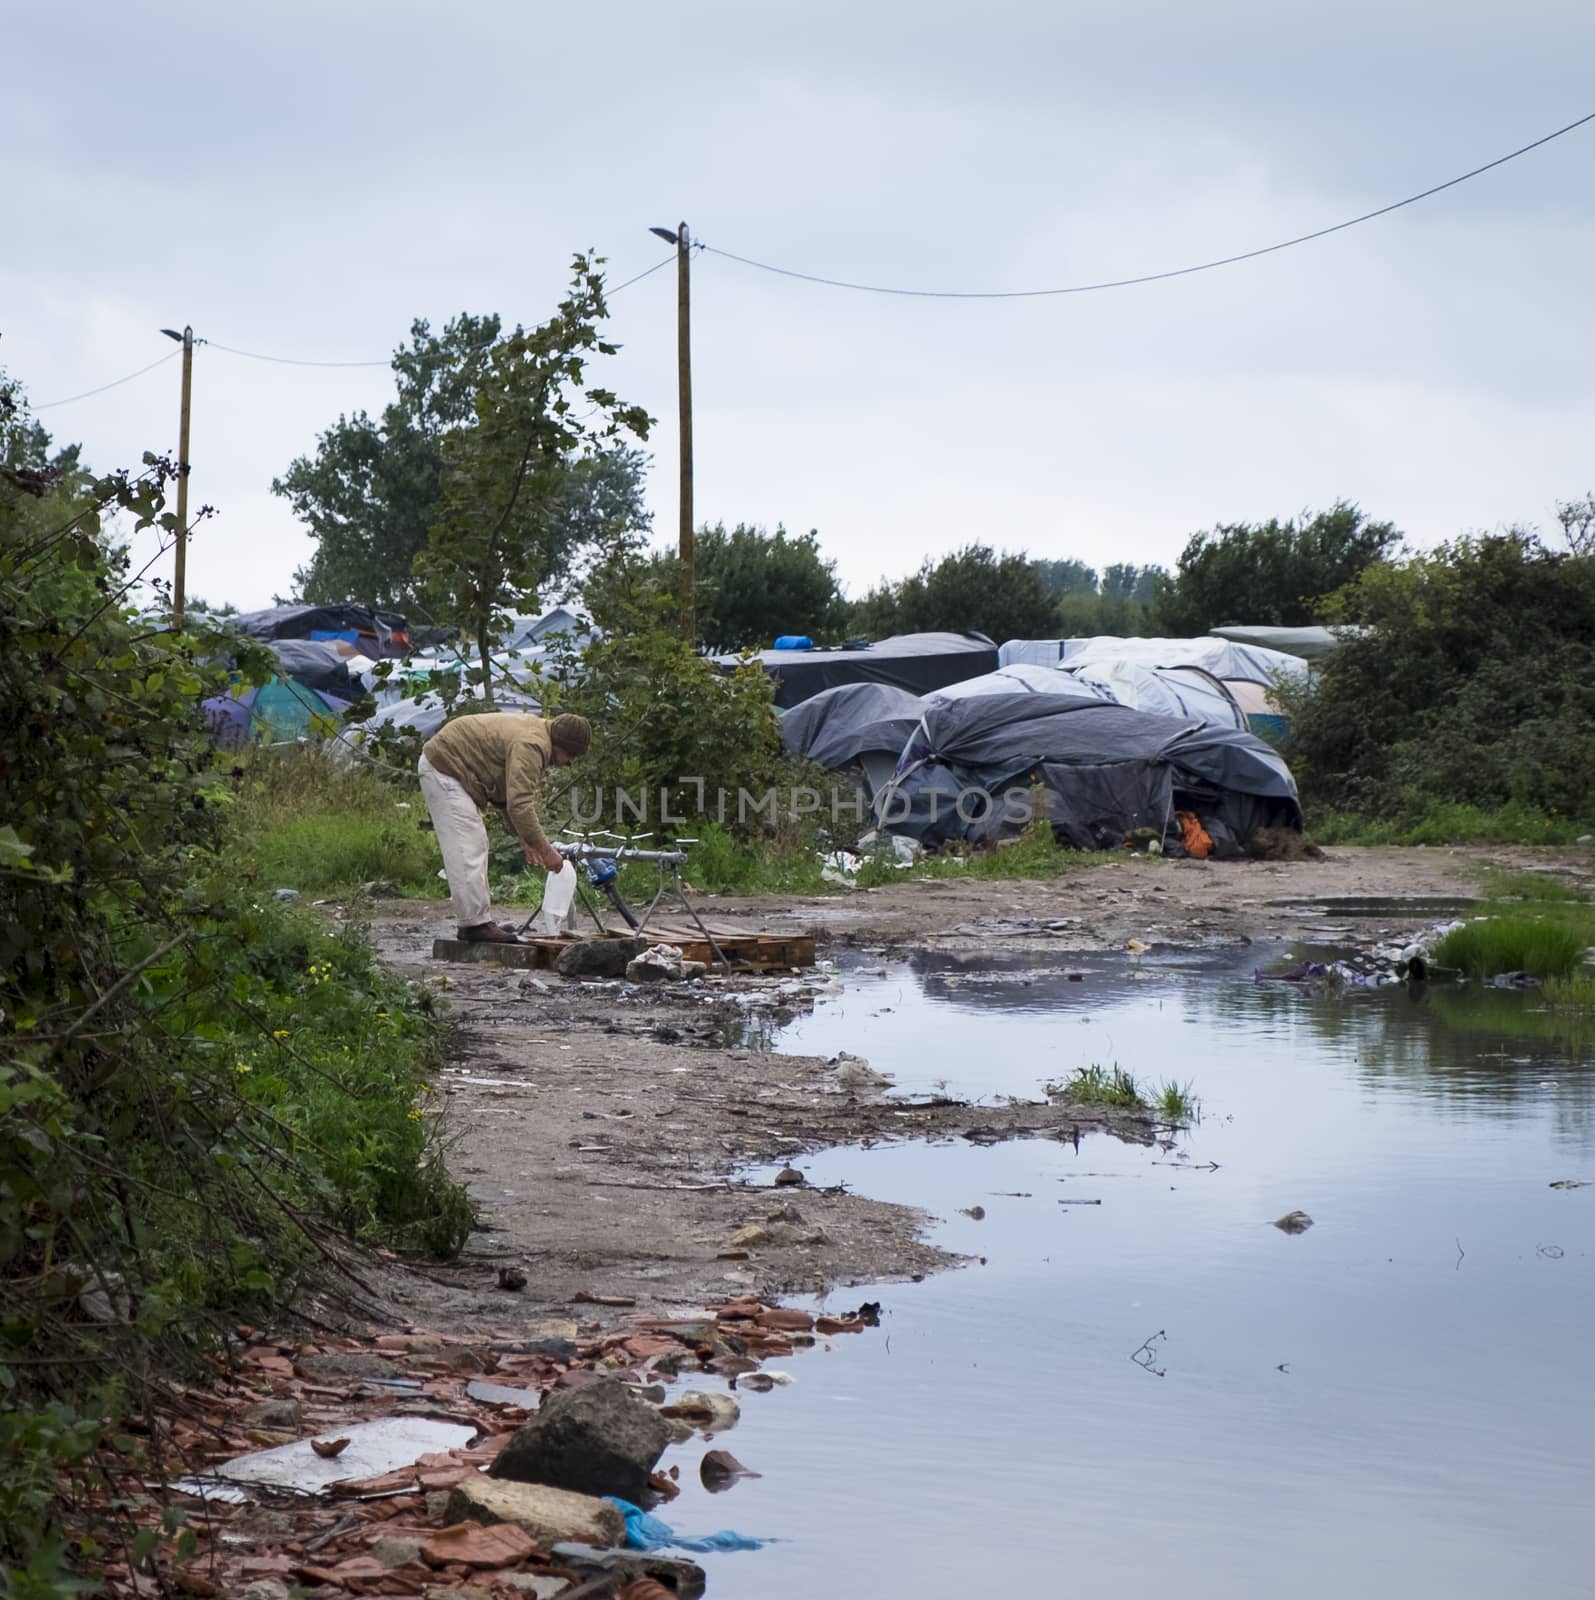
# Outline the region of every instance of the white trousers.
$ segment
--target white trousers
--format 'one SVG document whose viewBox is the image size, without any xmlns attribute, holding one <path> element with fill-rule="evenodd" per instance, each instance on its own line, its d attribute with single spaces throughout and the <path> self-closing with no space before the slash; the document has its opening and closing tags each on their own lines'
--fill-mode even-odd
<svg viewBox="0 0 1595 1600">
<path fill-rule="evenodd" d="M 418 762 L 419 785 L 439 842 L 457 924 L 461 929 L 478 926 L 491 920 L 488 878 L 489 848 L 486 830 L 479 810 L 459 781 L 435 769 L 423 754 Z"/>
</svg>

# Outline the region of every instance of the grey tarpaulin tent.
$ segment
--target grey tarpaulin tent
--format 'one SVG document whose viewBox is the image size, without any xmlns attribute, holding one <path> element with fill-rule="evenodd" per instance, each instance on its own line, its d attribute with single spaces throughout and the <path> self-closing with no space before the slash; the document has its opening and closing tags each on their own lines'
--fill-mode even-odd
<svg viewBox="0 0 1595 1600">
<path fill-rule="evenodd" d="M 894 636 L 859 649 L 771 650 L 758 653 L 755 658 L 775 680 L 774 704 L 779 708 L 790 708 L 827 689 L 853 683 L 870 682 L 892 685 L 918 695 L 996 669 L 998 648 L 984 635 L 934 632 Z M 711 657 L 723 671 L 730 671 L 744 658 L 734 655 Z"/>
<path fill-rule="evenodd" d="M 855 683 L 823 691 L 781 714 L 782 744 L 787 753 L 809 759 L 830 770 L 861 769 L 872 794 L 891 777 L 903 749 L 925 712 L 925 702 L 918 696 L 890 684 Z"/>
<path fill-rule="evenodd" d="M 1019 804 L 1031 784 L 1043 785 L 1058 838 L 1082 848 L 1114 846 L 1136 827 L 1166 828 L 1176 807 L 1220 823 L 1240 842 L 1262 826 L 1302 826 L 1295 782 L 1279 753 L 1249 733 L 1131 710 L 1111 703 L 1027 694 L 929 702 L 891 782 L 874 800 L 879 825 L 933 847 L 954 840 L 982 842 L 1016 832 L 1023 815 Z"/>
</svg>

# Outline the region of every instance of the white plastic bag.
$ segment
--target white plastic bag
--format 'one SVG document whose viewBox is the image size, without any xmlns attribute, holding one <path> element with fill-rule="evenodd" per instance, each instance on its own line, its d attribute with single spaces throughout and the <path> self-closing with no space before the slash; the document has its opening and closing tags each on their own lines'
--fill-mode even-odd
<svg viewBox="0 0 1595 1600">
<path fill-rule="evenodd" d="M 576 869 L 567 859 L 558 873 L 549 874 L 540 913 L 540 929 L 544 934 L 556 935 L 562 932 L 569 918 L 574 901 L 576 888 Z"/>
</svg>

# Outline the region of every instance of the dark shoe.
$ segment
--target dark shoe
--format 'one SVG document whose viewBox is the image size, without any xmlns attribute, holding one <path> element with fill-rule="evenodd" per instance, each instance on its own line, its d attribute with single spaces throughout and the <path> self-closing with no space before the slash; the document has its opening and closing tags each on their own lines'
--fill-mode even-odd
<svg viewBox="0 0 1595 1600">
<path fill-rule="evenodd" d="M 520 942 L 517 935 L 512 931 L 492 921 L 470 927 L 458 929 L 457 936 L 460 942 L 473 943 L 483 942 L 516 944 Z"/>
</svg>

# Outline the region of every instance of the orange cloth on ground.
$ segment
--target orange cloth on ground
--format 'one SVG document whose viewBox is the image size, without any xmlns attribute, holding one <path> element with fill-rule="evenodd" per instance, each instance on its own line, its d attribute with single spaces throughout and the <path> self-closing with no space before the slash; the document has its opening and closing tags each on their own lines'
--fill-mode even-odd
<svg viewBox="0 0 1595 1600">
<path fill-rule="evenodd" d="M 1188 856 L 1195 858 L 1205 858 L 1211 854 L 1214 847 L 1212 839 L 1193 812 L 1185 811 L 1176 811 L 1175 818 L 1182 830 L 1181 842 Z"/>
</svg>

